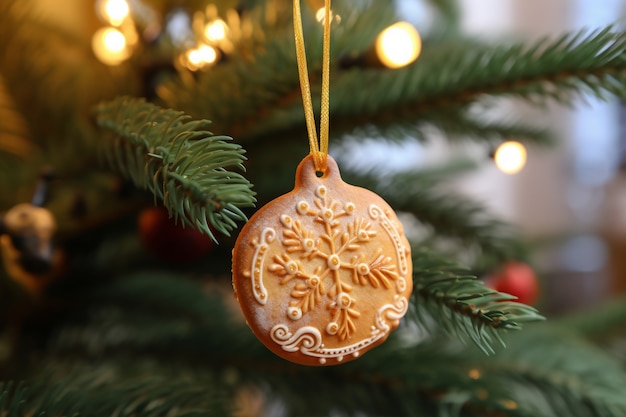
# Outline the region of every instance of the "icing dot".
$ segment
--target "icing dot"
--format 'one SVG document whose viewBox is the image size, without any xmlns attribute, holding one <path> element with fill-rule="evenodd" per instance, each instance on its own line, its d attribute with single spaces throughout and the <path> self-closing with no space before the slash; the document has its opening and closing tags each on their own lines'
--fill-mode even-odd
<svg viewBox="0 0 626 417">
<path fill-rule="evenodd" d="M 340 293 L 337 297 L 337 303 L 340 308 L 345 309 L 349 308 L 352 303 L 352 300 L 350 296 L 346 293 Z"/>
<path fill-rule="evenodd" d="M 319 361 L 320 364 L 324 364 L 326 363 L 326 359 L 324 358 L 320 358 Z"/>
<path fill-rule="evenodd" d="M 305 201 L 302 201 L 297 204 L 297 211 L 301 214 L 305 214 L 307 213 L 309 208 L 309 204 Z"/>
<path fill-rule="evenodd" d="M 325 197 L 327 193 L 327 190 L 325 186 L 319 186 L 316 191 L 317 196 L 320 197 Z"/>
<path fill-rule="evenodd" d="M 323 210 L 322 215 L 325 220 L 332 220 L 334 216 L 334 214 L 332 210 L 327 208 Z"/>
<path fill-rule="evenodd" d="M 352 356 L 356 358 L 360 356 L 360 353 L 357 351 L 356 350 L 353 354 L 354 355 Z"/>
<path fill-rule="evenodd" d="M 308 239 L 304 239 L 303 244 L 304 249 L 308 252 L 309 252 L 314 249 L 315 245 L 315 243 L 313 239 L 307 238 Z"/>
<path fill-rule="evenodd" d="M 336 322 L 332 322 L 328 324 L 326 328 L 326 332 L 331 335 L 335 335 L 337 332 L 339 327 L 337 323 Z"/>
<path fill-rule="evenodd" d="M 320 280 L 319 277 L 315 276 L 311 276 L 307 281 L 307 285 L 311 288 L 314 288 L 318 286 L 320 284 Z"/>
<path fill-rule="evenodd" d="M 349 213 L 352 213 L 355 209 L 355 205 L 353 203 L 349 202 L 345 205 L 345 211 Z"/>
<path fill-rule="evenodd" d="M 368 265 L 364 263 L 362 263 L 357 266 L 357 272 L 361 275 L 366 275 L 370 273 L 370 269 Z"/>
<path fill-rule="evenodd" d="M 338 356 L 337 359 L 338 362 L 342 362 L 344 358 L 343 356 Z"/>
<path fill-rule="evenodd" d="M 302 316 L 302 311 L 300 308 L 291 306 L 293 307 L 291 307 L 288 308 L 288 316 L 293 320 L 299 320 Z"/>
<path fill-rule="evenodd" d="M 284 226 L 290 228 L 292 224 L 292 220 L 290 216 L 286 215 L 282 214 L 284 215 L 281 215 L 280 219 Z"/>
<path fill-rule="evenodd" d="M 339 256 L 336 254 L 334 254 L 329 257 L 327 262 L 328 266 L 331 270 L 338 270 L 341 266 L 341 262 Z"/>
<path fill-rule="evenodd" d="M 297 273 L 298 271 L 298 266 L 296 261 L 290 261 L 286 263 L 285 268 L 288 274 L 293 275 Z"/>
</svg>

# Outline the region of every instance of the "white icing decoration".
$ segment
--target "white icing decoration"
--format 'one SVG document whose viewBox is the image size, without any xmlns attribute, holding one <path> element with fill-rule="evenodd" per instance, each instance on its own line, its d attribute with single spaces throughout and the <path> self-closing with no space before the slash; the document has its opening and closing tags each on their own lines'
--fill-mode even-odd
<svg viewBox="0 0 626 417">
<path fill-rule="evenodd" d="M 298 320 L 302 318 L 302 311 L 300 308 L 294 307 L 293 306 L 288 308 L 288 315 L 290 319 L 294 320 Z"/>
<path fill-rule="evenodd" d="M 327 188 L 324 186 L 322 185 L 317 188 L 315 193 L 318 197 L 323 198 L 325 198 L 327 193 Z"/>
<path fill-rule="evenodd" d="M 263 261 L 269 247 L 269 244 L 274 241 L 276 234 L 275 230 L 271 228 L 264 228 L 261 234 L 260 242 L 256 244 L 256 248 L 252 259 L 251 280 L 252 288 L 255 299 L 262 305 L 267 304 L 268 294 L 263 282 Z"/>
<path fill-rule="evenodd" d="M 320 348 L 322 344 L 322 338 L 318 329 L 311 326 L 305 326 L 298 329 L 295 334 L 291 333 L 286 325 L 282 324 L 278 324 L 271 329 L 270 335 L 273 341 L 274 341 L 281 346 L 283 350 L 290 352 L 296 352 L 299 350 L 303 352 L 311 350 L 314 351 Z"/>
<path fill-rule="evenodd" d="M 406 249 L 402 243 L 402 239 L 396 227 L 393 223 L 387 216 L 382 209 L 372 203 L 369 208 L 370 215 L 374 220 L 378 220 L 390 237 L 394 245 L 399 262 L 400 271 L 403 276 L 408 274 L 408 264 L 406 254 Z"/>
<path fill-rule="evenodd" d="M 293 223 L 293 221 L 291 217 L 287 215 L 284 214 L 280 216 L 280 220 L 283 225 L 288 228 L 291 228 Z"/>
<path fill-rule="evenodd" d="M 325 348 L 322 342 L 322 336 L 320 332 L 316 327 L 310 326 L 304 326 L 296 330 L 295 334 L 290 331 L 287 325 L 283 324 L 277 324 L 271 329 L 270 334 L 273 341 L 282 347 L 282 349 L 288 352 L 300 352 L 307 356 L 320 358 L 319 362 L 323 364 L 329 359 L 334 359 L 340 363 L 346 355 L 359 356 L 359 351 L 373 344 L 382 338 L 386 336 L 390 329 L 387 319 L 395 321 L 401 319 L 406 313 L 408 309 L 408 301 L 405 297 L 396 295 L 392 304 L 386 304 L 378 309 L 370 337 L 353 344 L 339 348 Z"/>
<path fill-rule="evenodd" d="M 368 265 L 364 263 L 360 263 L 357 267 L 357 271 L 359 275 L 366 275 L 370 273 L 370 269 Z"/>
<path fill-rule="evenodd" d="M 304 215 L 308 213 L 309 207 L 309 203 L 305 201 L 300 201 L 297 205 L 296 207 L 299 214 Z"/>
<path fill-rule="evenodd" d="M 350 307 L 352 303 L 352 298 L 346 293 L 339 293 L 337 297 L 337 303 L 338 307 L 342 309 L 346 309 Z"/>
<path fill-rule="evenodd" d="M 268 295 L 263 283 L 263 270 L 270 274 L 277 284 L 287 288 L 290 300 L 284 304 L 284 322 L 274 325 L 269 332 L 271 340 L 287 352 L 297 352 L 317 359 L 321 365 L 333 360 L 337 362 L 360 356 L 360 352 L 384 339 L 408 309 L 408 301 L 402 294 L 407 290 L 408 252 L 397 224 L 379 207 L 374 204 L 358 208 L 354 203 L 333 199 L 324 185 L 316 188 L 312 201 L 295 199 L 293 217 L 287 214 L 279 215 L 279 229 L 265 228 L 262 232 L 253 257 L 252 279 L 255 298 L 262 305 L 266 304 Z M 368 303 L 359 304 L 359 292 L 353 286 L 368 287 L 367 291 L 395 291 L 394 300 L 367 314 L 368 319 L 375 322 L 364 322 L 360 326 L 371 326 L 369 336 L 359 340 L 353 339 L 357 322 L 362 319 Z M 377 239 L 380 228 L 384 229 L 395 250 L 397 262 L 386 254 Z M 269 265 L 264 265 L 267 250 L 277 234 L 281 233 L 280 247 Z M 319 327 L 307 325 L 298 328 L 298 321 L 313 311 L 321 320 Z M 326 348 L 323 337 L 340 340 L 340 347 Z M 337 219 L 347 216 L 353 217 L 348 221 L 342 222 Z M 371 218 L 378 226 L 372 229 Z M 323 315 L 327 313 L 327 320 L 324 324 Z M 367 206 L 369 217 L 363 212 Z M 385 233 L 380 233 L 386 242 Z"/>
<path fill-rule="evenodd" d="M 332 270 L 339 270 L 341 267 L 341 261 L 338 255 L 334 254 L 332 254 L 328 259 L 327 264 L 329 269 Z"/>
</svg>

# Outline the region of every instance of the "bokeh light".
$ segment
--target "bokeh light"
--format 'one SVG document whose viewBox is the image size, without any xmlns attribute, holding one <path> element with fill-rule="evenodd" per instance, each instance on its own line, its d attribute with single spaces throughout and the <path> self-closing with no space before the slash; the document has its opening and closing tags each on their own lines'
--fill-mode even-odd
<svg viewBox="0 0 626 417">
<path fill-rule="evenodd" d="M 409 22 L 399 22 L 390 26 L 380 33 L 377 38 L 375 47 L 378 58 L 382 64 L 389 68 L 401 68 L 414 62 L 420 54 L 422 45 L 421 38 L 417 30 Z"/>
<path fill-rule="evenodd" d="M 93 35 L 92 42 L 92 48 L 95 55 L 102 63 L 109 65 L 117 65 L 126 60 L 130 55 L 130 50 L 129 50 L 126 38 L 122 32 L 112 27 L 105 27 L 100 29 Z"/>
<path fill-rule="evenodd" d="M 96 3 L 96 8 L 97 12 L 102 19 L 114 26 L 117 26 L 121 25 L 126 17 L 128 17 L 130 10 L 129 6 L 126 0 L 102 0 Z"/>
<path fill-rule="evenodd" d="M 496 165 L 501 172 L 508 174 L 515 174 L 521 171 L 525 166 L 527 159 L 527 151 L 522 143 L 514 141 L 508 141 L 501 144 L 496 151 L 494 157 Z"/>
</svg>

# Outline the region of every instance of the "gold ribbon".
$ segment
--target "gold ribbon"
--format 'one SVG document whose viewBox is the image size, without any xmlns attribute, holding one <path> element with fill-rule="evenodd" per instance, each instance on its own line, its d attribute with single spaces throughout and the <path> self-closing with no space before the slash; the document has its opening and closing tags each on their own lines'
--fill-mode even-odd
<svg viewBox="0 0 626 417">
<path fill-rule="evenodd" d="M 320 123 L 320 137 L 318 142 L 307 64 L 300 5 L 300 0 L 293 0 L 293 9 L 294 30 L 298 68 L 310 149 L 310 153 L 313 155 L 316 171 L 324 173 L 326 171 L 328 150 L 329 132 L 330 62 L 330 38 L 331 16 L 331 0 L 325 0 L 324 34 L 323 43 L 322 84 Z"/>
</svg>

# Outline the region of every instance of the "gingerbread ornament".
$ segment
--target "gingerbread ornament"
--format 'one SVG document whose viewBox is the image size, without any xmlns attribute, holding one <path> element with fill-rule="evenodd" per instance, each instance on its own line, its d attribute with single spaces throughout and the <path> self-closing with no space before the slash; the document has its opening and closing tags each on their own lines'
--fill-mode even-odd
<svg viewBox="0 0 626 417">
<path fill-rule="evenodd" d="M 299 0 L 294 0 L 294 30 L 296 51 L 310 150 L 296 170 L 295 189 L 262 207 L 242 229 L 233 252 L 233 287 L 247 322 L 254 333 L 271 351 L 292 362 L 307 365 L 333 365 L 353 360 L 384 341 L 406 313 L 412 288 L 412 266 L 408 241 L 394 212 L 384 200 L 372 192 L 343 182 L 336 163 L 328 154 L 329 122 L 330 23 L 330 0 L 325 0 L 320 139 L 318 144 L 308 75 Z"/>
<path fill-rule="evenodd" d="M 272 201 L 259 210 L 243 228 L 237 240 L 233 254 L 233 284 L 236 295 L 248 324 L 257 337 L 273 352 L 290 361 L 306 365 L 332 365 L 353 360 L 384 341 L 406 313 L 412 288 L 412 266 L 408 241 L 394 212 L 384 200 L 368 190 L 350 185 L 342 181 L 336 162 L 328 156 L 326 172 L 318 178 L 313 156 L 309 155 L 298 166 L 295 186 L 292 191 Z"/>
</svg>

